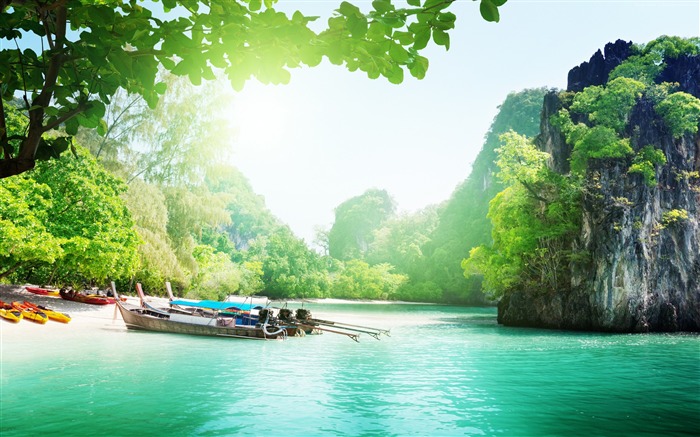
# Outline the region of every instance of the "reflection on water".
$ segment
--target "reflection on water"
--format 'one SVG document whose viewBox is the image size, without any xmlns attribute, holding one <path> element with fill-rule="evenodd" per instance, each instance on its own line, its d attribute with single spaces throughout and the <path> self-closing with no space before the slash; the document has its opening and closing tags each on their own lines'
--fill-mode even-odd
<svg viewBox="0 0 700 437">
<path fill-rule="evenodd" d="M 421 435 L 651 435 L 694 434 L 700 427 L 700 338 L 696 335 L 618 335 L 507 328 L 495 324 L 495 310 L 419 305 L 314 304 L 310 307 L 317 317 L 391 329 L 391 335 L 378 341 L 364 335 L 358 345 L 344 337 L 327 334 L 279 342 L 241 341 L 134 332 L 111 328 L 88 334 L 60 347 L 45 345 L 20 346 L 16 341 L 3 348 L 1 435 L 52 433 L 67 435 L 285 435 Z M 40 353 L 45 346 L 51 353 Z"/>
</svg>

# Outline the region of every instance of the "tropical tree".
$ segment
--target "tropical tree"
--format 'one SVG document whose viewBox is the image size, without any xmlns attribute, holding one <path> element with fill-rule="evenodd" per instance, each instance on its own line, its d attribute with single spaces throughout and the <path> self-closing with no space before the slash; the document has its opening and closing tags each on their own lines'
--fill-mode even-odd
<svg viewBox="0 0 700 437">
<path fill-rule="evenodd" d="M 108 279 L 129 278 L 139 266 L 137 246 L 140 241 L 133 228 L 133 220 L 120 195 L 126 190 L 125 184 L 100 167 L 86 149 L 74 147 L 72 152 L 66 151 L 60 159 L 41 162 L 31 174 L 3 181 L 0 192 L 3 201 L 0 210 L 0 226 L 2 226 L 4 255 L 0 259 L 4 271 L 13 270 L 18 277 L 42 282 L 77 283 L 103 283 Z M 29 255 L 30 245 L 34 246 L 34 254 Z"/>
<path fill-rule="evenodd" d="M 0 243 L 0 279 L 10 275 L 22 267 L 52 263 L 63 255 L 62 240 L 55 237 L 48 230 L 46 224 L 49 218 L 48 211 L 51 205 L 50 197 L 51 189 L 46 185 L 40 184 L 30 178 L 13 178 L 0 181 Z"/>
<path fill-rule="evenodd" d="M 396 291 L 408 278 L 404 275 L 392 273 L 393 267 L 388 264 L 380 264 L 372 266 L 361 260 L 349 260 L 341 269 L 339 274 L 333 283 L 333 297 L 353 299 L 381 299 L 385 300 L 393 296 Z"/>
<path fill-rule="evenodd" d="M 374 237 L 374 232 L 380 228 L 385 222 L 395 214 L 395 202 L 385 190 L 371 189 L 359 196 L 354 197 L 344 202 L 336 208 L 334 223 L 328 234 L 328 240 L 330 256 L 339 260 L 362 259 L 367 252 Z"/>
<path fill-rule="evenodd" d="M 393 83 L 400 83 L 407 69 L 413 77 L 424 78 L 429 61 L 419 54 L 432 39 L 436 44 L 449 47 L 449 30 L 454 27 L 456 16 L 447 10 L 454 0 L 407 0 L 407 6 L 397 8 L 390 0 L 375 0 L 368 13 L 347 2 L 342 2 L 324 30 L 315 33 L 310 24 L 316 19 L 298 11 L 289 16 L 274 9 L 275 0 L 163 0 L 150 7 L 136 0 L 64 0 L 53 2 L 38 0 L 0 0 L 0 38 L 13 42 L 0 52 L 0 146 L 4 153 L 0 165 L 0 177 L 12 176 L 33 168 L 40 147 L 61 151 L 65 143 L 41 139 L 46 132 L 63 124 L 68 135 L 76 135 L 79 126 L 96 129 L 102 135 L 106 134 L 105 107 L 120 88 L 143 97 L 152 109 L 168 86 L 159 80 L 159 68 L 180 76 L 186 76 L 196 85 L 215 78 L 215 69 L 222 70 L 237 90 L 253 75 L 264 83 L 284 83 L 290 80 L 289 69 L 303 65 L 316 66 L 326 57 L 332 63 L 363 71 L 371 78 L 383 76 Z M 24 134 L 7 136 L 4 101 L 17 95 L 21 95 L 28 118 Z M 507 0 L 480 0 L 482 17 L 498 22 L 498 8 Z M 20 48 L 19 39 L 30 43 Z"/>
<path fill-rule="evenodd" d="M 251 245 L 247 255 L 248 261 L 257 262 L 262 266 L 262 280 L 264 284 L 264 293 L 271 297 L 329 297 L 330 281 L 328 268 L 321 256 L 311 250 L 300 240 L 295 237 L 287 227 L 280 227 L 270 236 L 257 238 Z"/>
</svg>

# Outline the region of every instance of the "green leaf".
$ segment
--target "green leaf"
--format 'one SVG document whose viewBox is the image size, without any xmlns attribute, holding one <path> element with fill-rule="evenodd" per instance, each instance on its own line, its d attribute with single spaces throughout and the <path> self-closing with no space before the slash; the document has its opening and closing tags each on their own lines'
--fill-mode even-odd
<svg viewBox="0 0 700 437">
<path fill-rule="evenodd" d="M 397 67 L 391 70 L 387 76 L 387 78 L 391 83 L 395 84 L 399 84 L 403 82 L 404 77 L 404 73 L 403 69 L 397 66 Z"/>
<path fill-rule="evenodd" d="M 503 5 L 508 1 L 506 0 L 491 0 L 491 1 L 495 6 L 499 7 Z"/>
<path fill-rule="evenodd" d="M 437 20 L 442 22 L 453 23 L 456 21 L 456 15 L 453 13 L 449 12 L 445 12 L 437 15 Z"/>
<path fill-rule="evenodd" d="M 76 118 L 74 117 L 67 120 L 64 125 L 65 127 L 65 132 L 70 135 L 76 135 L 78 130 L 79 124 Z"/>
<path fill-rule="evenodd" d="M 111 52 L 107 55 L 107 59 L 112 65 L 116 72 L 124 76 L 131 77 L 133 76 L 132 61 L 131 57 L 120 49 L 116 50 Z"/>
<path fill-rule="evenodd" d="M 262 1 L 260 0 L 250 0 L 249 5 L 250 10 L 253 11 L 257 11 L 261 9 L 262 5 Z"/>
<path fill-rule="evenodd" d="M 407 32 L 395 31 L 392 37 L 402 45 L 408 45 L 413 43 L 414 41 L 414 36 L 411 32 Z"/>
<path fill-rule="evenodd" d="M 386 34 L 386 28 L 384 24 L 375 21 L 369 24 L 368 30 L 366 36 L 368 40 L 373 41 L 384 41 Z"/>
<path fill-rule="evenodd" d="M 493 22 L 499 22 L 500 18 L 498 8 L 489 0 L 481 0 L 480 7 L 480 12 L 482 16 L 486 21 Z"/>
<path fill-rule="evenodd" d="M 373 0 L 372 5 L 376 11 L 380 13 L 384 13 L 389 11 L 393 11 L 395 9 L 394 7 L 389 0 Z"/>
<path fill-rule="evenodd" d="M 163 82 L 158 82 L 160 83 L 156 83 L 154 87 L 155 92 L 161 95 L 162 95 L 166 92 L 167 88 L 167 84 Z"/>
<path fill-rule="evenodd" d="M 451 3 L 450 1 L 442 0 L 426 0 L 426 1 L 423 6 L 424 11 L 425 10 L 429 10 L 433 12 L 444 9 L 444 8 L 448 7 Z"/>
<path fill-rule="evenodd" d="M 363 38 L 367 34 L 368 26 L 367 18 L 363 16 L 358 17 L 356 16 L 348 16 L 347 21 L 347 26 L 353 38 Z"/>
<path fill-rule="evenodd" d="M 400 64 L 406 64 L 409 59 L 409 54 L 400 44 L 393 43 L 389 49 L 389 54 L 392 59 L 396 62 Z"/>
<path fill-rule="evenodd" d="M 431 34 L 431 28 L 427 27 L 420 31 L 415 33 L 415 41 L 412 49 L 419 50 L 424 49 L 427 45 L 430 40 Z"/>
<path fill-rule="evenodd" d="M 345 1 L 343 1 L 337 11 L 342 15 L 349 17 L 353 16 L 358 17 L 364 16 L 363 15 L 358 7 L 351 4 Z"/>
<path fill-rule="evenodd" d="M 102 136 L 106 136 L 105 135 L 108 129 L 108 125 L 104 119 L 100 119 L 96 130 L 97 130 L 98 135 Z"/>
<path fill-rule="evenodd" d="M 419 7 L 420 5 L 420 0 L 407 0 L 408 5 L 416 7 Z"/>
<path fill-rule="evenodd" d="M 409 70 L 412 76 L 418 79 L 422 79 L 425 77 L 429 64 L 428 59 L 422 56 L 416 56 L 414 62 L 409 65 Z"/>
<path fill-rule="evenodd" d="M 439 45 L 445 46 L 448 51 L 449 49 L 450 43 L 450 39 L 449 34 L 441 30 L 437 29 L 436 28 L 433 32 L 433 39 L 436 44 Z"/>
</svg>

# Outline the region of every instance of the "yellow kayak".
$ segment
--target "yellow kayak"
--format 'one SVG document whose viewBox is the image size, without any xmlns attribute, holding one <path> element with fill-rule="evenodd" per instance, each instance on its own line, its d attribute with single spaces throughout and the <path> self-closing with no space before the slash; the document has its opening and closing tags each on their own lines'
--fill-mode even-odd
<svg viewBox="0 0 700 437">
<path fill-rule="evenodd" d="M 21 311 L 13 309 L 0 308 L 0 317 L 1 317 L 12 322 L 17 323 L 23 318 L 23 315 Z"/>
<path fill-rule="evenodd" d="M 66 323 L 70 322 L 71 318 L 69 315 L 52 309 L 32 303 L 33 302 L 24 301 L 24 306 L 44 313 L 50 319 L 59 322 Z"/>
<path fill-rule="evenodd" d="M 48 317 L 43 311 L 32 308 L 25 305 L 20 302 L 12 302 L 12 306 L 16 309 L 22 311 L 23 318 L 40 324 L 44 324 L 48 321 Z"/>
</svg>

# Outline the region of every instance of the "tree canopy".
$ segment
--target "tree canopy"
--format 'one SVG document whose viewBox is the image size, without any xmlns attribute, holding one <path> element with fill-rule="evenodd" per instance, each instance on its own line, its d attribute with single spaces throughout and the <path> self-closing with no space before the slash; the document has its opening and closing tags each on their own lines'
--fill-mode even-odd
<svg viewBox="0 0 700 437">
<path fill-rule="evenodd" d="M 384 77 L 394 84 L 402 82 L 406 71 L 416 78 L 424 78 L 429 61 L 419 53 L 432 41 L 449 49 L 449 30 L 454 28 L 456 16 L 447 10 L 455 0 L 407 0 L 405 7 L 397 7 L 389 0 L 374 0 L 368 13 L 344 0 L 327 23 L 327 28 L 318 32 L 309 25 L 318 18 L 297 11 L 289 16 L 275 9 L 276 0 L 161 0 L 148 5 L 136 0 L 64 0 L 53 2 L 38 0 L 0 0 L 0 38 L 12 42 L 0 51 L 0 144 L 4 153 L 0 166 L 0 178 L 15 175 L 33 168 L 42 148 L 49 148 L 56 157 L 69 146 L 65 142 L 41 138 L 46 132 L 64 124 L 67 135 L 75 135 L 79 127 L 94 128 L 103 136 L 108 128 L 104 120 L 106 106 L 120 89 L 143 97 L 152 109 L 169 86 L 159 80 L 159 70 L 164 69 L 178 76 L 187 76 L 194 85 L 215 78 L 217 70 L 223 72 L 236 90 L 253 76 L 265 83 L 287 83 L 290 78 L 290 69 L 303 65 L 316 66 L 325 58 L 352 71 L 361 70 L 371 78 Z M 23 134 L 8 136 L 3 100 L 11 99 L 20 94 L 28 117 Z M 487 21 L 499 21 L 498 9 L 507 0 L 480 0 L 480 12 Z"/>
</svg>

